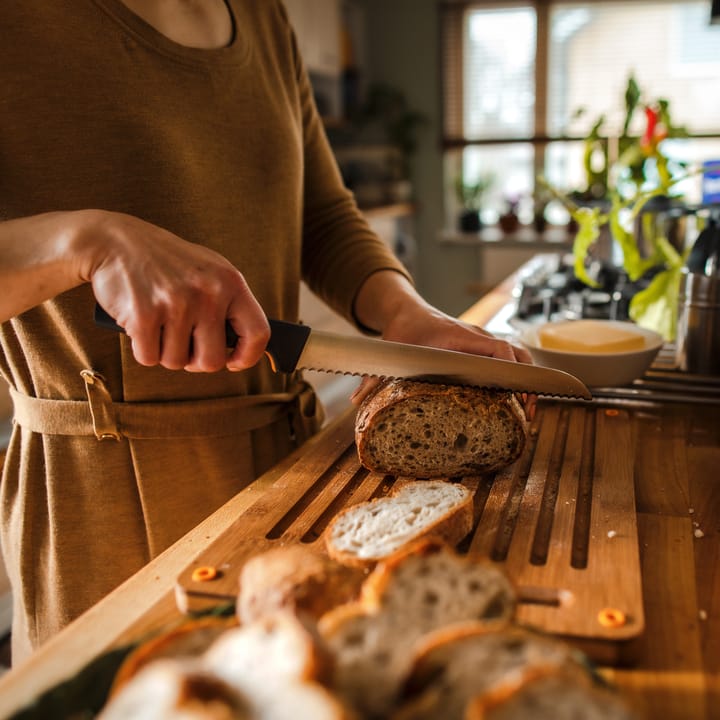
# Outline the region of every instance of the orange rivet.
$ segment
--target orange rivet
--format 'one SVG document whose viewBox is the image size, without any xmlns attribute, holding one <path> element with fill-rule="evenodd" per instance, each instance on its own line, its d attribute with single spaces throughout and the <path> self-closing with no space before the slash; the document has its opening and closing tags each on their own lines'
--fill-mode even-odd
<svg viewBox="0 0 720 720">
<path fill-rule="evenodd" d="M 619 411 L 615 409 L 606 409 L 605 412 L 606 416 L 615 416 L 619 415 Z"/>
<path fill-rule="evenodd" d="M 624 626 L 626 623 L 627 618 L 624 612 L 615 608 L 603 608 L 598 614 L 598 621 L 602 626 L 610 628 L 618 628 Z"/>
<path fill-rule="evenodd" d="M 201 582 L 213 580 L 218 576 L 218 569 L 212 566 L 201 566 L 194 569 L 192 573 L 192 580 L 196 582 Z"/>
</svg>

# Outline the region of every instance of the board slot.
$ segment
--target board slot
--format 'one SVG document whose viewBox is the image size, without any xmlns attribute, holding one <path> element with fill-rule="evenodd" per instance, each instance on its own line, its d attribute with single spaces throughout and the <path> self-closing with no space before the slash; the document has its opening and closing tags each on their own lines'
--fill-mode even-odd
<svg viewBox="0 0 720 720">
<path fill-rule="evenodd" d="M 322 500 L 323 495 L 327 495 L 327 503 L 331 503 L 334 495 L 327 492 L 328 486 L 332 489 L 342 487 L 358 472 L 359 466 L 354 448 L 350 446 L 340 457 L 337 462 L 328 467 L 295 503 L 288 510 L 264 536 L 269 540 L 276 540 L 286 535 L 293 524 L 310 512 L 310 508 L 317 505 L 318 499 Z"/>
<path fill-rule="evenodd" d="M 571 567 L 578 569 L 583 569 L 587 567 L 591 529 L 593 478 L 595 463 L 596 416 L 594 412 L 586 412 L 583 430 L 583 445 L 577 491 L 571 555 Z"/>
<path fill-rule="evenodd" d="M 522 499 L 530 474 L 536 451 L 542 423 L 542 419 L 537 419 L 529 429 L 527 442 L 522 456 L 512 467 L 512 482 L 501 512 L 492 546 L 489 551 L 490 558 L 497 562 L 504 562 L 509 551 L 514 533 Z"/>
<path fill-rule="evenodd" d="M 530 562 L 535 565 L 544 565 L 547 560 L 549 544 L 553 526 L 566 445 L 569 425 L 569 411 L 564 407 L 560 412 L 546 474 L 542 497 L 540 501 L 537 522 L 530 555 Z"/>
</svg>

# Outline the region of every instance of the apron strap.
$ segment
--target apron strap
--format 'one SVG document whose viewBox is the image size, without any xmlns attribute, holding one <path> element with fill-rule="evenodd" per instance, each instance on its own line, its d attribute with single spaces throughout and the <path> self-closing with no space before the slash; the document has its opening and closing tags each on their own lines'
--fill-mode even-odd
<svg viewBox="0 0 720 720">
<path fill-rule="evenodd" d="M 83 369 L 82 373 L 88 400 L 60 400 L 31 397 L 11 388 L 10 392 L 14 406 L 14 421 L 23 428 L 33 432 L 51 435 L 94 435 L 99 440 L 179 438 L 190 437 L 215 437 L 239 434 L 263 427 L 289 416 L 293 426 L 296 421 L 295 415 L 307 415 L 315 410 L 315 396 L 312 387 L 303 380 L 296 382 L 287 392 L 205 399 L 158 402 L 113 402 L 102 374 Z"/>
</svg>

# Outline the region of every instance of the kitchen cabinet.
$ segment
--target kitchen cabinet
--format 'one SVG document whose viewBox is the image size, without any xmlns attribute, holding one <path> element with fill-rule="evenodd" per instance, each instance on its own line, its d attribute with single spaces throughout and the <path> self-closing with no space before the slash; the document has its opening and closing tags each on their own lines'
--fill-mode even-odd
<svg viewBox="0 0 720 720">
<path fill-rule="evenodd" d="M 285 4 L 296 33 L 301 54 L 310 73 L 335 77 L 339 76 L 342 68 L 341 53 L 341 9 L 339 0 L 285 0 Z"/>
</svg>

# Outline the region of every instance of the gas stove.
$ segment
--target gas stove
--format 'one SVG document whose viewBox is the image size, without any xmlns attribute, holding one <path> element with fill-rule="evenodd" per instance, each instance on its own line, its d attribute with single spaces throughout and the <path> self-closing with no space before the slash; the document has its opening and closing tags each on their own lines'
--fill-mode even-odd
<svg viewBox="0 0 720 720">
<path fill-rule="evenodd" d="M 640 290 L 646 287 L 652 277 L 648 275 L 637 281 L 631 281 L 623 269 L 606 262 L 595 261 L 588 269 L 588 273 L 597 283 L 597 287 L 589 287 L 575 277 L 572 255 L 544 256 L 528 268 L 527 274 L 521 278 L 514 293 L 517 298 L 515 316 L 518 321 L 529 322 L 542 322 L 550 320 L 587 318 L 625 321 L 629 319 L 629 306 L 631 298 Z"/>
</svg>

